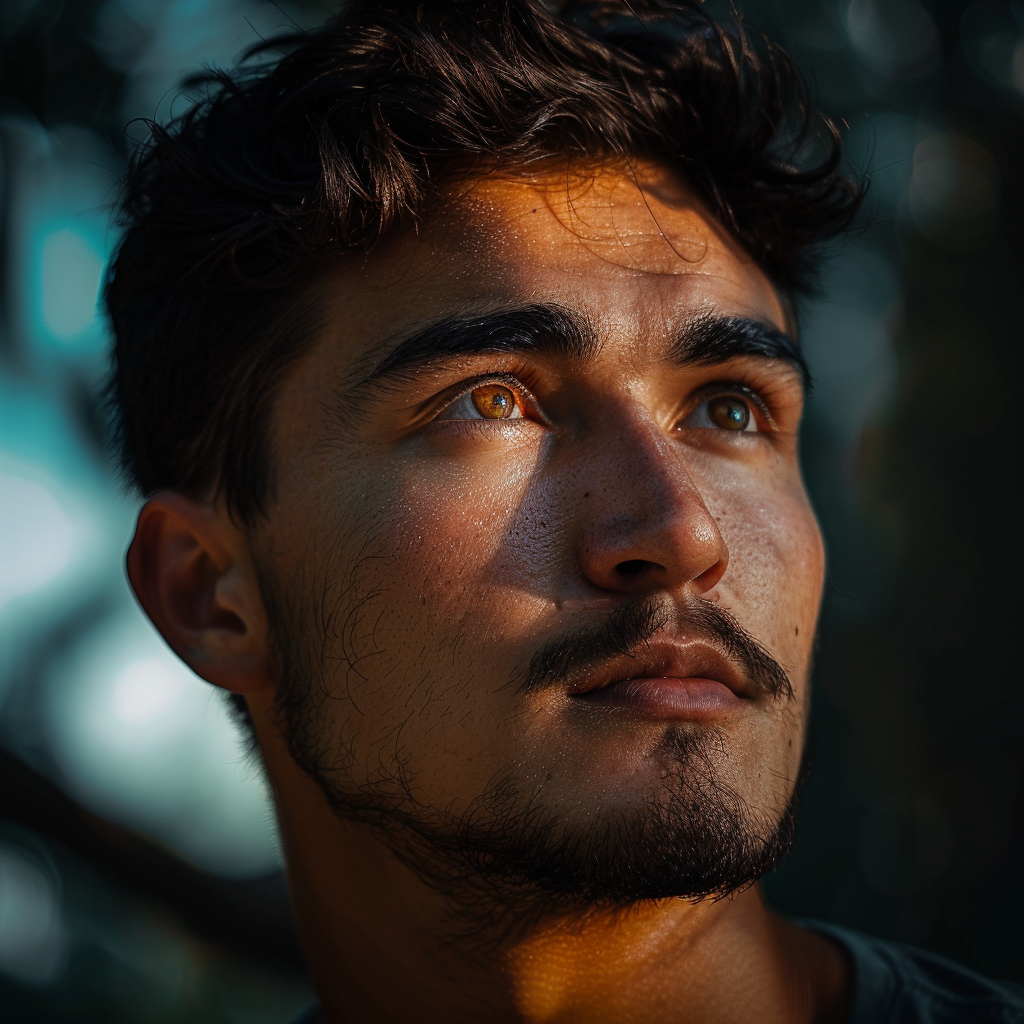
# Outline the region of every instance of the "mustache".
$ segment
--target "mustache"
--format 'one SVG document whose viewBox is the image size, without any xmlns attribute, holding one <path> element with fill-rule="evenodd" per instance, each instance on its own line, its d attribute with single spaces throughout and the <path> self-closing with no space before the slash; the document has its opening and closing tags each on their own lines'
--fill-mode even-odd
<svg viewBox="0 0 1024 1024">
<path fill-rule="evenodd" d="M 755 693 L 776 699 L 793 699 L 793 688 L 788 674 L 760 642 L 744 629 L 729 612 L 700 598 L 679 614 L 656 598 L 648 597 L 616 607 L 604 623 L 582 627 L 547 643 L 534 654 L 519 692 L 532 693 L 556 684 L 570 685 L 579 677 L 597 669 L 606 661 L 621 656 L 638 657 L 641 649 L 663 628 L 675 622 L 689 639 L 696 637 L 709 641 L 740 667 Z"/>
</svg>

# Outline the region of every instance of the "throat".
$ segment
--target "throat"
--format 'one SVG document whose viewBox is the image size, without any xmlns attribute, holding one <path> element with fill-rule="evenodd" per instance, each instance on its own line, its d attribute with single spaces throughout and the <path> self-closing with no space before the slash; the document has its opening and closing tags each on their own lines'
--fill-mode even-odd
<svg viewBox="0 0 1024 1024">
<path fill-rule="evenodd" d="M 505 952 L 504 963 L 518 1020 L 550 1024 L 658 1021 L 682 1024 L 743 1019 L 770 1020 L 756 1012 L 745 1017 L 736 997 L 743 997 L 743 984 L 737 985 L 736 962 L 769 965 L 773 959 L 771 945 L 775 929 L 754 887 L 736 896 L 718 901 L 652 900 L 613 910 L 593 911 L 572 919 L 563 918 L 539 928 Z M 761 977 L 765 971 L 756 969 L 747 975 Z"/>
</svg>

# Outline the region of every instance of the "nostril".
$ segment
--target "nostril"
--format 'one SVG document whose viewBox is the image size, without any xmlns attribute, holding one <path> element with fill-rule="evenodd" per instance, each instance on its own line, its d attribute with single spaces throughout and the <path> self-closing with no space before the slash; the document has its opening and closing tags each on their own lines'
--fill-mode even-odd
<svg viewBox="0 0 1024 1024">
<path fill-rule="evenodd" d="M 640 559 L 633 559 L 618 563 L 617 570 L 621 575 L 629 577 L 634 577 L 652 569 L 658 569 L 663 567 L 651 561 Z"/>
</svg>

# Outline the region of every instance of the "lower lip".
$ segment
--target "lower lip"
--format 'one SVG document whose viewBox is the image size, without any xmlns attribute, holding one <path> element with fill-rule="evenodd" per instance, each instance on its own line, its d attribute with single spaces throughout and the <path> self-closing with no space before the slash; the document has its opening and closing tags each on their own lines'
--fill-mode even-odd
<svg viewBox="0 0 1024 1024">
<path fill-rule="evenodd" d="M 711 721 L 739 708 L 745 701 L 719 681 L 703 678 L 640 677 L 621 681 L 574 696 L 576 700 L 595 706 L 621 709 L 639 717 L 653 719 Z"/>
</svg>

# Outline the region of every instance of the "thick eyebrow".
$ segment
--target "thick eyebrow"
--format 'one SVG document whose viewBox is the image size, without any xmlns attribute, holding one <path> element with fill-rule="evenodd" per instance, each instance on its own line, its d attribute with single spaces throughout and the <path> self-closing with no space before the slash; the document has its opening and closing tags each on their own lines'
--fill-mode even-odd
<svg viewBox="0 0 1024 1024">
<path fill-rule="evenodd" d="M 795 339 L 771 325 L 754 319 L 739 317 L 723 317 L 705 314 L 691 320 L 669 346 L 668 361 L 681 365 L 716 365 L 737 357 L 754 356 L 788 362 L 799 372 L 805 394 L 810 391 L 812 380 L 808 365 Z"/>
<path fill-rule="evenodd" d="M 528 306 L 473 316 L 451 316 L 431 323 L 399 343 L 355 386 L 355 391 L 367 385 L 397 382 L 410 377 L 420 368 L 435 361 L 465 356 L 516 353 L 526 353 L 582 363 L 595 355 L 599 346 L 595 330 L 583 317 L 557 304 L 533 304 Z"/>
<path fill-rule="evenodd" d="M 601 344 L 591 323 L 581 315 L 555 303 L 538 304 L 469 316 L 451 316 L 434 321 L 401 341 L 348 391 L 350 398 L 367 386 L 387 386 L 413 379 L 424 366 L 441 360 L 476 355 L 526 353 L 582 363 L 595 356 Z M 773 326 L 751 318 L 718 316 L 708 313 L 693 318 L 670 343 L 667 355 L 669 361 L 678 365 L 715 365 L 740 356 L 754 356 L 785 361 L 793 366 L 800 375 L 805 393 L 811 389 L 811 374 L 796 340 Z"/>
</svg>

